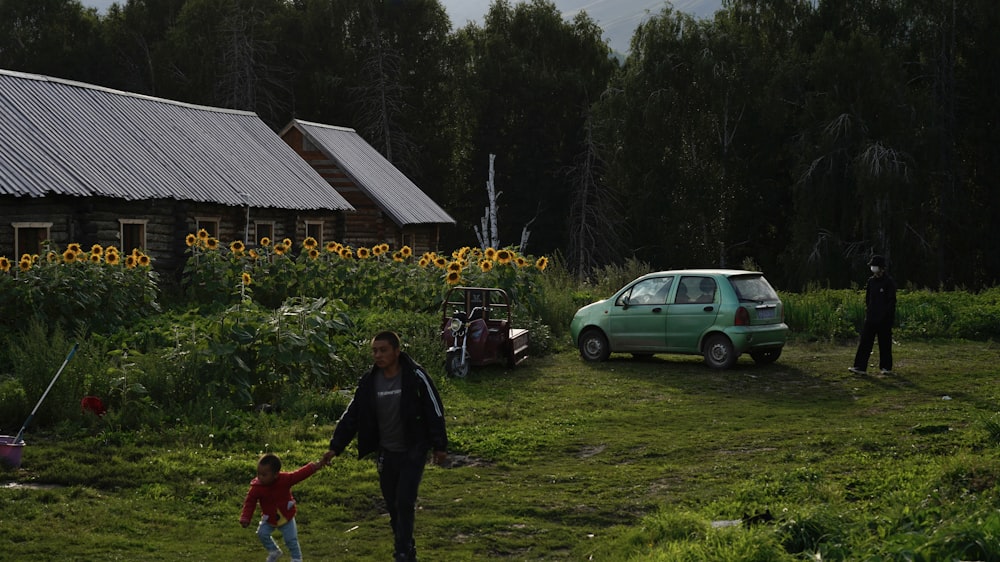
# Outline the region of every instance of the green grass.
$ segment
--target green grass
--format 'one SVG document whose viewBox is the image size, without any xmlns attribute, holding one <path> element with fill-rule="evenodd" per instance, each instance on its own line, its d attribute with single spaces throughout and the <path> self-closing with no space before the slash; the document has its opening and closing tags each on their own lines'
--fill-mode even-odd
<svg viewBox="0 0 1000 562">
<path fill-rule="evenodd" d="M 529 360 L 515 370 L 484 367 L 465 380 L 438 379 L 448 412 L 456 468 L 428 467 L 421 490 L 416 535 L 421 558 L 428 560 L 819 560 L 1000 560 L 998 413 L 1000 409 L 996 343 L 952 341 L 917 343 L 902 341 L 895 346 L 897 374 L 859 377 L 847 373 L 855 348 L 829 344 L 791 343 L 777 364 L 758 368 L 745 358 L 732 371 L 713 372 L 691 357 L 658 356 L 645 362 L 617 355 L 604 364 L 585 364 L 571 351 Z M 0 551 L 17 559 L 110 560 L 244 560 L 264 557 L 251 529 L 242 529 L 236 519 L 259 452 L 277 451 L 289 467 L 319 458 L 333 426 L 300 417 L 219 413 L 210 425 L 188 425 L 183 419 L 156 429 L 124 433 L 94 425 L 27 434 L 22 470 L 0 472 L 0 480 L 19 485 L 0 487 Z M 344 456 L 296 487 L 300 536 L 306 557 L 315 560 L 387 559 L 392 543 L 371 463 Z M 767 510 L 776 520 L 752 527 L 712 525 Z"/>
</svg>

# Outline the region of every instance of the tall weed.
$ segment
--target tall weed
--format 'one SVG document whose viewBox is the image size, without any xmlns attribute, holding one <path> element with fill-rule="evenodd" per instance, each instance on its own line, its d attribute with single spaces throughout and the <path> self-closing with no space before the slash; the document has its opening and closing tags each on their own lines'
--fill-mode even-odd
<svg viewBox="0 0 1000 562">
<path fill-rule="evenodd" d="M 37 405 L 38 409 L 32 423 L 36 425 L 44 425 L 63 418 L 67 412 L 77 412 L 84 388 L 84 370 L 81 366 L 81 353 L 74 354 L 75 359 L 67 363 L 56 384 L 52 385 L 42 404 L 38 403 L 73 347 L 74 342 L 59 328 L 51 331 L 37 319 L 30 319 L 23 331 L 14 333 L 3 339 L 4 349 L 1 356 L 7 357 L 0 372 L 0 427 L 15 433 Z"/>
</svg>

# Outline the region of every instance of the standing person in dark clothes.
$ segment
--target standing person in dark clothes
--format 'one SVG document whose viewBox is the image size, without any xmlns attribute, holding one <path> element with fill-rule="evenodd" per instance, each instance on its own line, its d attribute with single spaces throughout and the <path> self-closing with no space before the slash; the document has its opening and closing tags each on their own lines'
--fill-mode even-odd
<svg viewBox="0 0 1000 562">
<path fill-rule="evenodd" d="M 848 369 L 855 374 L 866 374 L 868 360 L 873 348 L 874 341 L 877 335 L 879 345 L 879 365 L 881 374 L 890 374 L 893 368 L 892 345 L 892 330 L 895 320 L 896 296 L 896 284 L 887 272 L 885 258 L 879 255 L 873 255 L 869 263 L 872 273 L 867 282 L 865 302 L 866 312 L 864 323 L 859 335 L 859 342 L 853 366 Z"/>
<path fill-rule="evenodd" d="M 359 459 L 376 453 L 380 487 L 390 515 L 390 524 L 394 531 L 395 561 L 416 562 L 416 550 L 413 535 L 416 498 L 429 451 L 433 451 L 433 463 L 442 464 L 447 458 L 447 439 L 443 407 L 437 389 L 424 369 L 400 349 L 400 342 L 396 333 L 385 331 L 376 335 L 371 342 L 374 365 L 360 380 L 352 400 L 336 426 L 325 459 L 340 455 L 356 435 Z"/>
</svg>

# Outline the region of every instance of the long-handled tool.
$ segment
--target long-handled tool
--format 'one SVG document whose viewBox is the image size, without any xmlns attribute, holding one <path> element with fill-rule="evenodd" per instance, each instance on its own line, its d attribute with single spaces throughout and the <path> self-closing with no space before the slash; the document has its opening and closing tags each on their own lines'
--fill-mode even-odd
<svg viewBox="0 0 1000 562">
<path fill-rule="evenodd" d="M 35 414 L 56 381 L 67 364 L 78 349 L 78 343 L 74 343 L 72 348 L 45 391 L 17 434 L 13 442 L 15 444 L 23 442 L 22 438 L 25 430 L 33 418 Z"/>
</svg>

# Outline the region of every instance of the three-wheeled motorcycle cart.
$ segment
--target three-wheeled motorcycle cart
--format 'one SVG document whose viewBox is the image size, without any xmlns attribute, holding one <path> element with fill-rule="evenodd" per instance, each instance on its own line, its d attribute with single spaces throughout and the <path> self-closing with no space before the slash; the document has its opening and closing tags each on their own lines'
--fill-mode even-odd
<svg viewBox="0 0 1000 562">
<path fill-rule="evenodd" d="M 511 299 L 506 291 L 496 288 L 455 286 L 449 290 L 442 304 L 441 336 L 447 349 L 445 366 L 448 375 L 461 378 L 467 376 L 471 366 L 481 366 L 493 364 L 504 364 L 513 368 L 527 357 L 529 336 L 529 330 L 512 327 Z"/>
</svg>

